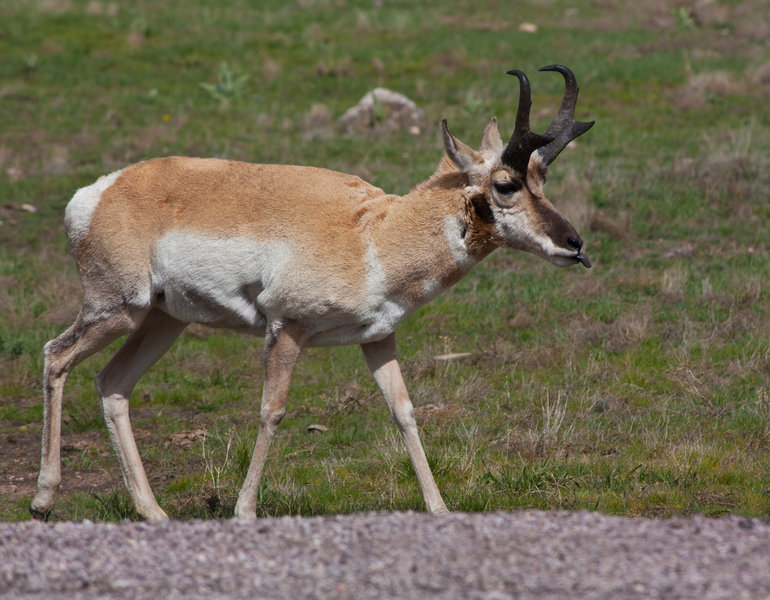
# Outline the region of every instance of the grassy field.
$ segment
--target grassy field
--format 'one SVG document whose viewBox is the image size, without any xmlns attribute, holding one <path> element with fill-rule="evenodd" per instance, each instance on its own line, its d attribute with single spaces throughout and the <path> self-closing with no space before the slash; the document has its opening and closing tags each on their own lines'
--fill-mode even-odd
<svg viewBox="0 0 770 600">
<path fill-rule="evenodd" d="M 499 250 L 450 291 L 414 315 L 399 329 L 399 350 L 427 453 L 450 511 L 531 508 L 593 510 L 636 517 L 734 513 L 770 517 L 770 164 L 770 11 L 766 0 L 684 1 L 557 0 L 483 4 L 466 0 L 435 2 L 324 0 L 225 2 L 58 0 L 3 0 L 0 11 L 0 520 L 26 519 L 38 466 L 42 408 L 42 345 L 70 324 L 79 308 L 80 288 L 63 233 L 63 208 L 75 190 L 107 173 L 148 157 L 177 154 L 323 166 L 360 175 L 385 190 L 400 193 L 429 176 L 442 156 L 437 122 L 445 116 L 456 136 L 475 146 L 490 116 L 498 116 L 504 136 L 512 131 L 518 87 L 505 70 L 522 68 L 532 80 L 534 129 L 543 131 L 559 104 L 562 78 L 535 69 L 558 61 L 572 67 L 582 87 L 577 117 L 598 124 L 553 164 L 547 194 L 584 236 L 594 268 L 561 270 L 529 255 Z M 140 382 L 132 399 L 132 422 L 151 482 L 163 508 L 175 518 L 229 517 L 253 447 L 262 379 L 262 341 L 194 326 Z M 295 373 L 286 416 L 271 450 L 258 509 L 263 515 L 340 513 L 375 510 L 423 510 L 421 496 L 404 448 L 357 347 L 306 351 Z M 108 349 L 75 369 L 65 388 L 62 491 L 52 519 L 121 519 L 133 515 L 103 423 L 92 379 L 111 355 Z M 372 130 L 342 136 L 336 120 L 376 85 L 410 96 L 425 112 L 419 135 L 379 125 Z M 434 358 L 450 352 L 470 355 L 451 362 Z M 329 431 L 307 431 L 315 423 Z"/>
</svg>

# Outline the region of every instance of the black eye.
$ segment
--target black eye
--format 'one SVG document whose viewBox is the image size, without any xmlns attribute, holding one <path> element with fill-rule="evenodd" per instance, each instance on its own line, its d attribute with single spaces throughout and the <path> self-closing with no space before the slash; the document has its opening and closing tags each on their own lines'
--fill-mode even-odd
<svg viewBox="0 0 770 600">
<path fill-rule="evenodd" d="M 502 181 L 494 183 L 494 187 L 499 194 L 508 195 L 517 192 L 522 189 L 522 183 L 515 181 Z"/>
</svg>

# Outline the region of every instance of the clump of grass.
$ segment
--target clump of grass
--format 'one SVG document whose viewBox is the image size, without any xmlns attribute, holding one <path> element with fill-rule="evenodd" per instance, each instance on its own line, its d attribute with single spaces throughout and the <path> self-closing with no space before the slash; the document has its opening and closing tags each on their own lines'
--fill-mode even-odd
<svg viewBox="0 0 770 600">
<path fill-rule="evenodd" d="M 567 404 L 566 397 L 559 391 L 555 400 L 551 401 L 548 392 L 545 401 L 542 406 L 542 413 L 543 417 L 541 433 L 541 439 L 544 444 L 554 444 L 557 440 L 562 427 L 567 410 Z"/>
<path fill-rule="evenodd" d="M 95 513 L 83 514 L 83 518 L 87 518 L 98 521 L 122 521 L 127 520 L 138 521 L 140 519 L 134 508 L 132 501 L 124 490 L 113 490 L 106 492 L 92 492 L 89 494 L 92 506 L 96 508 Z"/>
<path fill-rule="evenodd" d="M 232 72 L 227 62 L 221 62 L 216 83 L 202 82 L 198 84 L 211 98 L 219 103 L 221 107 L 227 107 L 232 101 L 240 99 L 244 93 L 246 83 L 249 78 L 249 74 L 236 75 Z"/>
</svg>

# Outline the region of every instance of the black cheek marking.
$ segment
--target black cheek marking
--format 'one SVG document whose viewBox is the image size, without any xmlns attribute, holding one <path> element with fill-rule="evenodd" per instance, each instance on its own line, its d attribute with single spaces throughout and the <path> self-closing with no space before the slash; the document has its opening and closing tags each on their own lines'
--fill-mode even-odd
<svg viewBox="0 0 770 600">
<path fill-rule="evenodd" d="M 494 222 L 494 216 L 487 200 L 483 195 L 477 195 L 472 198 L 472 202 L 475 212 L 483 222 L 488 223 Z"/>
</svg>

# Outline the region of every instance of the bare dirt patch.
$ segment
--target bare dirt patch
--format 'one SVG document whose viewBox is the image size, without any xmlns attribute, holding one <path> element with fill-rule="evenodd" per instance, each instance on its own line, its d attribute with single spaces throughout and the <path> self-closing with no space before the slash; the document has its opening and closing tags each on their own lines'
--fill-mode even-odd
<svg viewBox="0 0 770 600">
<path fill-rule="evenodd" d="M 120 484 L 119 471 L 116 464 L 112 470 L 100 464 L 105 458 L 114 463 L 105 437 L 98 433 L 66 434 L 62 440 L 62 469 L 63 479 L 60 494 L 65 495 L 78 492 L 107 491 Z M 40 459 L 41 443 L 39 427 L 21 426 L 1 440 L 2 450 L 0 461 L 0 495 L 3 499 L 15 501 L 24 498 L 31 498 L 35 492 Z M 84 468 L 82 459 L 87 460 L 92 466 Z"/>
</svg>

